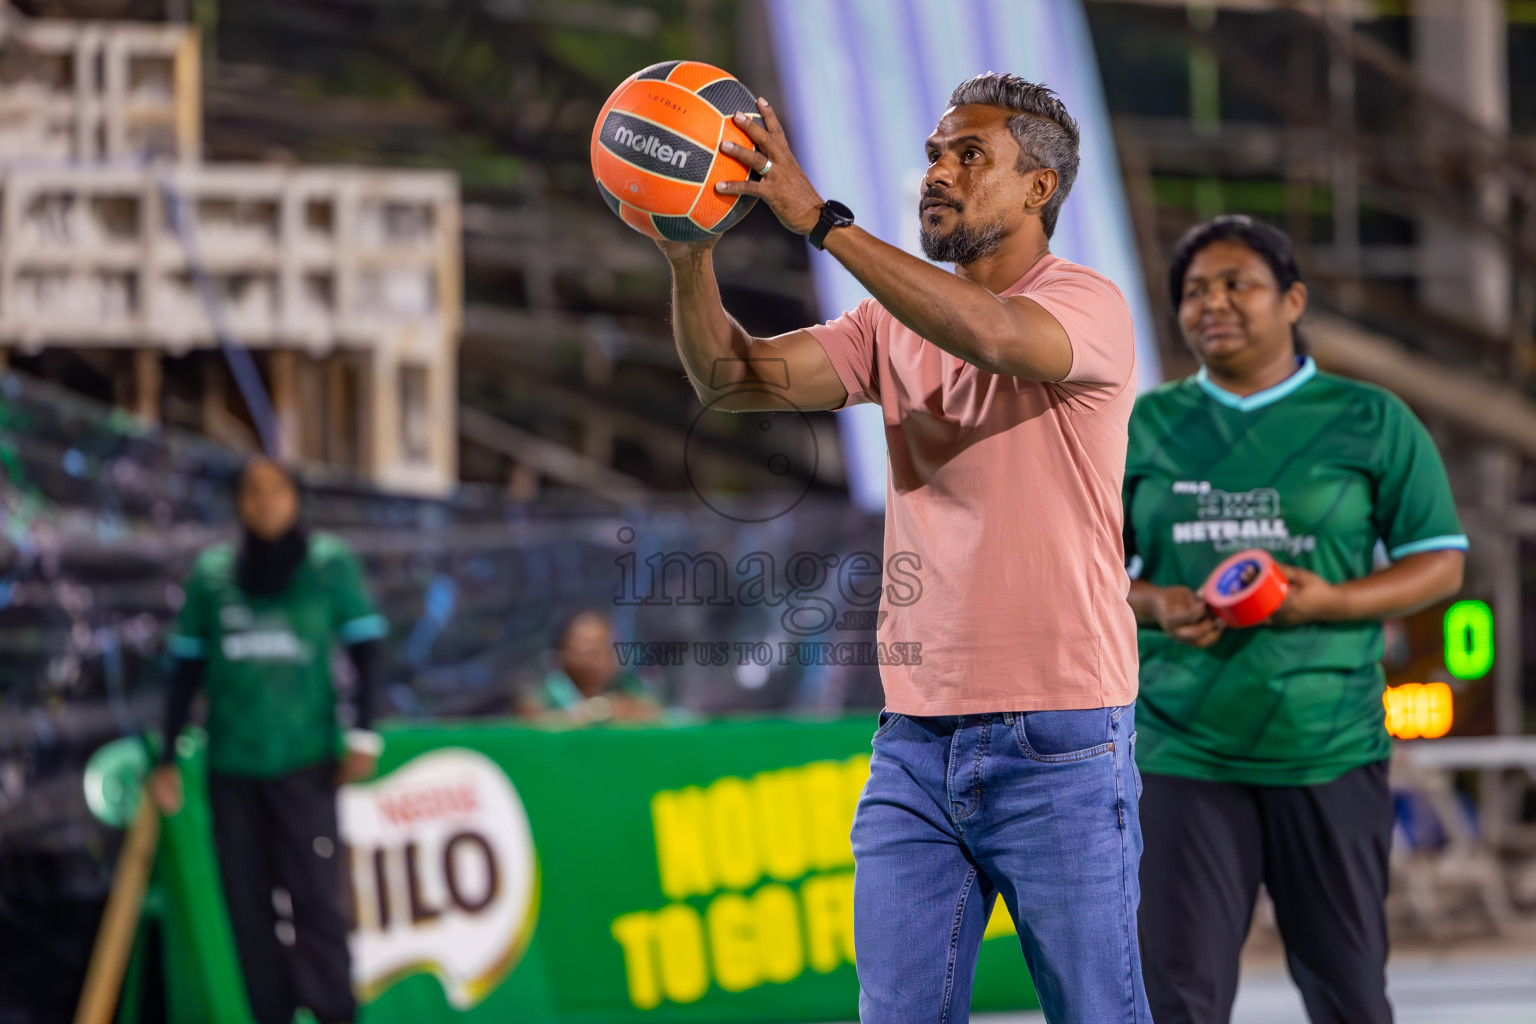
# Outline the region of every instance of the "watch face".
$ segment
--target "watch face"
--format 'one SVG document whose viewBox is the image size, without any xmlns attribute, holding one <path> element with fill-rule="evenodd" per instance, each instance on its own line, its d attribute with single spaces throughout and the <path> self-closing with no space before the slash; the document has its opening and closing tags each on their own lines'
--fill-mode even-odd
<svg viewBox="0 0 1536 1024">
<path fill-rule="evenodd" d="M 828 211 L 839 222 L 845 221 L 852 222 L 854 218 L 854 215 L 850 208 L 844 204 L 836 200 L 829 200 L 827 203 Z"/>
</svg>

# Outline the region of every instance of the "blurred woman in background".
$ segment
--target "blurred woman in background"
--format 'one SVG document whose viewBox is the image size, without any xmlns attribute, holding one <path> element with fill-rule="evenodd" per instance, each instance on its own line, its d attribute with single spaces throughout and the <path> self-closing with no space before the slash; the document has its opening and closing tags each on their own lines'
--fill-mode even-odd
<svg viewBox="0 0 1536 1024">
<path fill-rule="evenodd" d="M 1230 1018 L 1243 946 L 1261 882 L 1272 897 L 1289 965 L 1313 1023 L 1375 1024 L 1392 1020 L 1384 986 L 1388 943 L 1384 912 L 1393 811 L 1386 768 L 1391 744 L 1383 722 L 1382 622 L 1446 599 L 1461 588 L 1465 541 L 1440 456 L 1425 429 L 1402 402 L 1381 388 L 1319 372 L 1301 350 L 1295 330 L 1308 299 L 1285 234 L 1248 218 L 1228 215 L 1195 227 L 1177 244 L 1170 270 L 1170 299 L 1200 371 L 1139 397 L 1132 416 L 1124 497 L 1132 605 L 1140 628 L 1139 764 L 1144 778 L 1141 929 L 1146 985 L 1157 1024 L 1225 1024 Z M 1285 603 L 1270 620 L 1252 629 L 1225 629 L 1196 591 L 1219 562 L 1236 550 L 1268 548 L 1290 582 Z"/>
<path fill-rule="evenodd" d="M 275 462 L 258 457 L 248 462 L 238 480 L 237 507 L 244 534 L 238 545 L 218 544 L 200 554 L 185 589 L 185 601 L 167 645 L 177 662 L 166 712 L 162 763 L 149 779 L 150 793 L 165 814 L 174 814 L 182 804 L 181 777 L 174 761 L 175 739 L 187 722 L 195 690 L 205 688 L 208 694 L 209 788 L 216 846 L 229 914 L 256 1024 L 290 1024 L 297 1007 L 307 1007 L 322 1024 L 345 1024 L 356 1017 L 347 941 L 349 922 L 343 899 L 346 883 L 337 826 L 336 786 L 372 776 L 383 741 L 370 730 L 370 703 L 386 624 L 368 597 L 358 563 L 339 539 L 302 528 L 296 482 Z M 355 722 L 345 732 L 339 723 L 331 667 L 334 640 L 344 644 L 356 669 Z M 281 920 L 274 906 L 276 889 L 287 893 L 291 920 Z"/>
</svg>

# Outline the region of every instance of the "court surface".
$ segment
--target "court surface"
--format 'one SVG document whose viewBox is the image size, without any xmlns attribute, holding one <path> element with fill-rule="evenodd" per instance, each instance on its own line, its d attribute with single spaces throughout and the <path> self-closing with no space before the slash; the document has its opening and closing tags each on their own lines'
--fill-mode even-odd
<svg viewBox="0 0 1536 1024">
<path fill-rule="evenodd" d="M 1399 1024 L 1451 1024 L 1536 1024 L 1536 947 L 1517 951 L 1467 951 L 1438 954 L 1415 952 L 1395 956 L 1389 968 L 1389 991 Z M 1266 956 L 1257 962 L 1245 956 L 1244 971 L 1231 1024 L 1308 1024 L 1300 998 L 1278 957 Z M 1045 1017 L 1038 1013 L 972 1015 L 974 1024 L 1045 1024 Z"/>
<path fill-rule="evenodd" d="M 1418 953 L 1397 956 L 1389 966 L 1389 992 L 1399 1024 L 1438 1022 L 1464 1024 L 1536 1024 L 1536 950 L 1517 953 L 1435 955 Z M 1232 1019 L 1233 1024 L 1308 1024 L 1299 995 L 1280 962 L 1266 959 L 1264 964 L 1246 963 Z M 1045 1024 L 1043 1014 L 974 1015 L 975 1024 Z"/>
</svg>

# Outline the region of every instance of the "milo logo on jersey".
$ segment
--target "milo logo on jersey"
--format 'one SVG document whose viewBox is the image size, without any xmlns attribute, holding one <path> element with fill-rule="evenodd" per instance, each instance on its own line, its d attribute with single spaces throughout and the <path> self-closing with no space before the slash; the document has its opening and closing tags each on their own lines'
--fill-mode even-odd
<svg viewBox="0 0 1536 1024">
<path fill-rule="evenodd" d="M 1261 488 L 1240 492 L 1231 492 L 1211 487 L 1208 482 L 1202 481 L 1195 487 L 1183 482 L 1174 486 L 1175 493 L 1191 494 L 1197 499 L 1196 520 L 1173 523 L 1172 538 L 1175 544 L 1210 543 L 1218 553 L 1233 552 L 1255 547 L 1295 555 L 1315 550 L 1316 538 L 1312 535 L 1291 535 L 1283 517 L 1280 494 L 1275 488 Z"/>
<path fill-rule="evenodd" d="M 538 909 L 538 872 L 531 830 L 524 806 L 508 775 L 484 754 L 463 748 L 444 748 L 424 754 L 372 783 L 345 787 L 340 802 L 340 831 L 349 846 L 358 925 L 351 942 L 355 983 L 366 1001 L 372 999 L 408 973 L 427 972 L 439 977 L 450 1005 L 464 1011 L 486 997 L 518 963 L 532 936 Z"/>
</svg>

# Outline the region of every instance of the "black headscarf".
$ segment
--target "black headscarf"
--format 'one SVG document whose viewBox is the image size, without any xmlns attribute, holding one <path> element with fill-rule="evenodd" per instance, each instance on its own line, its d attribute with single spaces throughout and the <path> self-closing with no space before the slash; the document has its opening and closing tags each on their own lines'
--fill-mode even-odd
<svg viewBox="0 0 1536 1024">
<path fill-rule="evenodd" d="M 295 572 L 305 559 L 308 551 L 308 536 L 303 527 L 296 523 L 288 530 L 274 540 L 263 540 L 247 529 L 243 531 L 243 537 L 236 565 L 236 580 L 241 590 L 251 596 L 271 596 L 284 592 L 291 583 Z"/>
<path fill-rule="evenodd" d="M 295 572 L 308 554 L 308 533 L 298 520 L 276 539 L 264 540 L 247 528 L 242 531 L 242 540 L 236 563 L 236 581 L 241 590 L 252 596 L 271 596 L 282 593 L 290 586 Z M 248 461 L 235 480 L 236 498 L 250 468 L 258 462 L 269 462 L 288 478 L 289 483 L 297 489 L 297 482 L 287 468 L 258 456 Z"/>
</svg>

